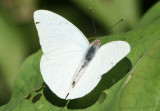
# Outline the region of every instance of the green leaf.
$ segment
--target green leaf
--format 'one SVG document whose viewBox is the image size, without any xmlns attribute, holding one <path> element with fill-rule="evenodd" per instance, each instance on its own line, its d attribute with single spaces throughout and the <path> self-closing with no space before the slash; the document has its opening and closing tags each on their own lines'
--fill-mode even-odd
<svg viewBox="0 0 160 111">
<path fill-rule="evenodd" d="M 160 17 L 150 22 L 150 18 L 156 18 L 158 15 L 152 15 L 154 16 L 144 19 L 149 22 L 147 22 L 147 27 L 138 28 L 126 33 L 107 36 L 102 37 L 101 40 L 102 44 L 115 40 L 123 40 L 129 42 L 131 46 L 131 51 L 127 57 L 122 60 L 111 70 L 107 74 L 103 75 L 102 79 L 96 88 L 90 93 L 84 97 L 77 99 L 69 101 L 64 100 L 59 98 L 49 90 L 46 86 L 42 91 L 37 93 L 33 91 L 34 88 L 38 89 L 42 86 L 43 82 L 42 77 L 40 73 L 39 64 L 42 52 L 40 51 L 29 57 L 23 64 L 15 82 L 14 92 L 11 99 L 10 103 L 0 108 L 0 111 L 33 111 L 60 111 L 58 110 L 67 111 L 75 110 L 96 111 L 145 111 L 157 111 L 160 107 L 159 103 L 160 97 L 160 75 L 159 77 L 160 69 L 160 49 L 159 51 L 160 43 Z M 155 7 L 157 12 L 160 12 L 160 2 L 158 2 L 148 13 L 155 13 Z M 43 94 L 40 99 L 39 97 L 34 105 L 32 102 L 32 99 L 39 93 Z M 24 97 L 32 92 L 32 97 L 28 100 L 24 99 Z"/>
</svg>

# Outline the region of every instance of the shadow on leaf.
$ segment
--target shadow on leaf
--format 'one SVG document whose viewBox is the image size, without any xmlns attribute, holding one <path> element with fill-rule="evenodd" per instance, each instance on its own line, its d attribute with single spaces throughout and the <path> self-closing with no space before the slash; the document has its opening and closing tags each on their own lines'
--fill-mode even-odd
<svg viewBox="0 0 160 111">
<path fill-rule="evenodd" d="M 53 105 L 60 107 L 65 107 L 67 103 L 67 100 L 63 99 L 62 99 L 57 96 L 51 91 L 47 85 L 46 86 L 43 91 L 44 95 L 46 99 L 47 100 Z"/>
</svg>

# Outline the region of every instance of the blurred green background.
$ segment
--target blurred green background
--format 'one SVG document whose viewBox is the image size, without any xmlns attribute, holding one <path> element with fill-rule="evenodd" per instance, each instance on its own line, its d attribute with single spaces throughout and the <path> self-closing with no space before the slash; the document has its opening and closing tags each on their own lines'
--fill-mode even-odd
<svg viewBox="0 0 160 111">
<path fill-rule="evenodd" d="M 91 15 L 88 8 L 90 5 L 92 8 L 92 13 L 95 22 L 97 33 L 99 36 L 125 32 L 130 30 L 134 28 L 138 23 L 140 19 L 143 15 L 152 5 L 159 0 L 99 0 L 0 0 L 0 105 L 6 104 L 9 100 L 14 89 L 14 81 L 16 77 L 21 64 L 25 59 L 27 57 L 37 51 L 40 47 L 37 32 L 33 20 L 33 12 L 38 9 L 45 9 L 50 10 L 59 14 L 66 18 L 78 27 L 87 37 L 91 37 L 95 36 L 91 19 Z M 125 18 L 125 21 L 124 21 L 115 27 L 110 30 L 106 30 L 122 18 Z"/>
</svg>

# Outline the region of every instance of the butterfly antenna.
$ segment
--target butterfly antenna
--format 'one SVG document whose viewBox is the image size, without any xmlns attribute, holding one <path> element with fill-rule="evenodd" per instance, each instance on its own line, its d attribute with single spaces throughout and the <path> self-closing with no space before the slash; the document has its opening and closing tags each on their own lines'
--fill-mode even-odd
<svg viewBox="0 0 160 111">
<path fill-rule="evenodd" d="M 92 14 L 92 8 L 90 6 L 89 9 L 92 21 L 95 34 L 96 37 L 98 37 L 97 34 L 95 25 L 94 20 Z"/>
<path fill-rule="evenodd" d="M 123 18 L 120 20 L 109 28 L 108 27 L 107 31 L 111 29 L 123 21 L 125 18 Z"/>
</svg>

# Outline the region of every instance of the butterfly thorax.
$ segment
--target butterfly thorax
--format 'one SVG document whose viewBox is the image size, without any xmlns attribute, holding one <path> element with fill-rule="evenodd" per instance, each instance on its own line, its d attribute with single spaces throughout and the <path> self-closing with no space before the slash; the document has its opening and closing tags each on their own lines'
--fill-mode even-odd
<svg viewBox="0 0 160 111">
<path fill-rule="evenodd" d="M 100 41 L 101 40 L 98 39 L 94 40 L 91 44 L 90 48 L 88 50 L 85 58 L 86 60 L 86 62 L 90 62 L 93 58 L 97 50 L 100 46 Z"/>
</svg>

